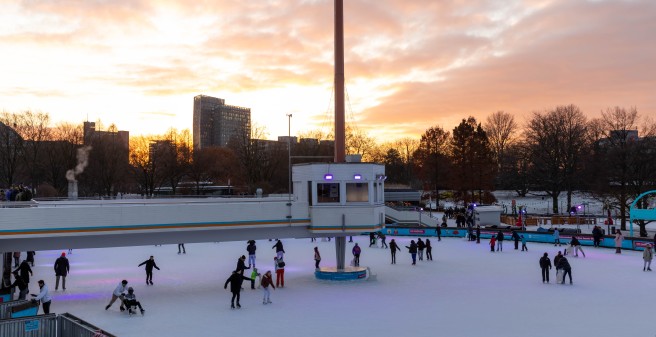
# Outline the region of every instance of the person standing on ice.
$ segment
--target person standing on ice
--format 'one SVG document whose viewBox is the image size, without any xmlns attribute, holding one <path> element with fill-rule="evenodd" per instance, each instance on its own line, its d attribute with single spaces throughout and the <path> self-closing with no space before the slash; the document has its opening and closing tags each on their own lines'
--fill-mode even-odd
<svg viewBox="0 0 656 337">
<path fill-rule="evenodd" d="M 410 246 L 406 246 L 407 249 L 409 249 L 409 253 L 411 254 L 412 260 L 412 265 L 416 265 L 417 246 L 417 245 L 414 240 L 411 240 Z"/>
<path fill-rule="evenodd" d="M 248 255 L 249 253 L 248 260 L 249 266 L 251 266 L 255 267 L 256 251 L 256 244 L 255 240 L 249 240 L 248 243 L 247 249 Z"/>
<path fill-rule="evenodd" d="M 426 239 L 426 256 L 427 260 L 433 260 L 432 255 L 432 247 L 429 239 Z"/>
<path fill-rule="evenodd" d="M 121 298 L 121 301 L 120 310 L 123 311 L 125 310 L 123 304 L 123 300 L 124 294 L 126 291 L 126 287 L 128 283 L 128 281 L 126 280 L 122 280 L 117 286 L 113 292 L 112 297 L 109 304 L 105 307 L 105 310 L 108 310 L 111 306 L 117 299 Z"/>
<path fill-rule="evenodd" d="M 621 254 L 621 249 L 624 238 L 620 230 L 617 230 L 616 233 L 614 241 L 615 241 L 616 253 L 617 254 Z"/>
<path fill-rule="evenodd" d="M 243 255 L 238 259 L 237 264 L 235 271 L 239 273 L 239 274 L 243 276 L 246 269 L 250 269 L 250 267 L 246 267 L 245 263 L 246 257 Z"/>
<path fill-rule="evenodd" d="M 511 237 L 514 241 L 514 249 L 517 250 L 519 249 L 519 244 L 520 238 L 518 233 L 514 230 L 512 230 Z"/>
<path fill-rule="evenodd" d="M 480 244 L 480 233 L 481 235 L 480 229 L 480 225 L 477 225 L 476 230 L 476 243 L 479 244 Z"/>
<path fill-rule="evenodd" d="M 272 249 L 276 249 L 277 258 L 279 259 L 283 259 L 284 253 L 285 253 L 282 242 L 279 240 L 278 239 L 276 243 L 272 248 Z"/>
<path fill-rule="evenodd" d="M 156 265 L 154 258 L 154 256 L 149 256 L 151 257 L 147 260 L 138 265 L 138 267 L 139 267 L 145 264 L 146 278 L 146 284 L 149 285 L 153 285 L 152 278 L 153 272 L 153 268 L 157 268 L 155 269 L 159 270 L 161 269 Z"/>
<path fill-rule="evenodd" d="M 559 269 L 563 270 L 562 283 L 563 284 L 565 284 L 565 280 L 567 275 L 569 275 L 570 284 L 573 284 L 572 280 L 571 267 L 566 257 L 562 256 L 559 260 L 558 264 L 559 268 Z"/>
<path fill-rule="evenodd" d="M 355 243 L 355 245 L 352 250 L 352 253 L 354 257 L 354 266 L 359 266 L 360 259 L 361 249 L 358 244 L 359 243 Z"/>
<path fill-rule="evenodd" d="M 490 245 L 491 252 L 494 252 L 495 251 L 496 237 L 497 236 L 492 235 L 489 243 Z"/>
<path fill-rule="evenodd" d="M 643 271 L 648 270 L 646 271 L 651 271 L 650 267 L 652 259 L 653 259 L 652 246 L 653 245 L 649 244 L 644 248 L 643 255 L 644 264 L 643 267 Z"/>
<path fill-rule="evenodd" d="M 561 246 L 560 239 L 560 233 L 557 227 L 556 229 L 555 227 L 553 236 L 554 238 L 554 246 L 559 245 L 557 246 Z"/>
<path fill-rule="evenodd" d="M 570 243 L 575 254 L 575 257 L 578 257 L 578 252 L 580 251 L 584 258 L 585 256 L 585 254 L 581 247 L 581 244 L 578 239 L 574 236 L 572 236 Z"/>
<path fill-rule="evenodd" d="M 422 238 L 418 238 L 417 245 L 418 256 L 418 260 L 422 261 L 423 259 L 424 254 L 425 244 L 421 239 Z"/>
<path fill-rule="evenodd" d="M 522 249 L 520 250 L 524 251 L 528 251 L 526 244 L 526 240 L 523 234 L 522 236 L 521 234 L 520 239 L 521 237 Z"/>
<path fill-rule="evenodd" d="M 400 247 L 397 244 L 393 238 L 390 242 L 389 247 L 390 245 L 391 259 L 391 264 L 396 264 L 396 252 L 399 251 L 400 251 Z"/>
<path fill-rule="evenodd" d="M 54 270 L 56 274 L 56 283 L 55 290 L 58 291 L 60 276 L 62 279 L 62 289 L 66 291 L 66 277 L 69 272 L 70 266 L 67 258 L 66 257 L 66 253 L 62 252 L 60 257 L 56 259 L 54 266 Z"/>
<path fill-rule="evenodd" d="M 315 265 L 315 269 L 319 269 L 319 265 L 321 260 L 321 257 L 319 252 L 318 247 L 314 247 L 314 255 Z"/>
<path fill-rule="evenodd" d="M 232 285 L 231 286 L 230 290 L 232 294 L 231 303 L 231 308 L 234 309 L 235 307 L 235 298 L 236 300 L 236 304 L 237 308 L 241 308 L 240 302 L 240 293 L 242 284 L 244 280 L 251 280 L 251 279 L 243 276 L 236 271 L 233 271 L 230 277 L 226 281 L 224 285 L 224 289 L 227 289 L 228 284 Z"/>
<path fill-rule="evenodd" d="M 543 256 L 543 257 L 540 258 L 539 263 L 542 273 L 543 283 L 549 283 L 549 270 L 552 269 L 552 265 L 547 252 L 545 252 Z"/>
<path fill-rule="evenodd" d="M 274 269 L 276 273 L 276 287 L 284 287 L 284 272 L 285 262 L 281 259 L 276 258 L 278 257 L 274 257 Z"/>
<path fill-rule="evenodd" d="M 496 239 L 497 241 L 497 251 L 503 251 L 503 242 L 505 237 L 504 236 L 503 232 L 501 231 L 502 230 L 498 231 Z"/>
<path fill-rule="evenodd" d="M 51 298 L 49 294 L 49 291 L 47 286 L 43 280 L 39 280 L 38 282 L 39 288 L 40 286 L 40 291 L 38 295 L 34 294 L 31 295 L 36 298 L 32 299 L 32 302 L 36 302 L 41 301 L 42 306 L 44 314 L 49 314 L 50 312 Z"/>
<path fill-rule="evenodd" d="M 271 271 L 267 271 L 262 277 L 261 282 L 261 288 L 262 286 L 264 296 L 263 297 L 263 304 L 271 304 L 272 302 L 270 299 L 270 292 L 268 288 L 270 285 L 275 291 L 275 287 L 273 284 Z"/>
</svg>

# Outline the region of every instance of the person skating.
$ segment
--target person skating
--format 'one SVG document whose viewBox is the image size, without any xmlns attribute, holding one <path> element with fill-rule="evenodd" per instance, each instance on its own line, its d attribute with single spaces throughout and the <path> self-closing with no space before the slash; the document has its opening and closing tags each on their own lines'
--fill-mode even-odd
<svg viewBox="0 0 656 337">
<path fill-rule="evenodd" d="M 600 226 L 594 226 L 593 231 L 592 229 L 593 241 L 593 246 L 596 247 L 600 247 L 600 243 L 603 236 L 602 230 L 598 227 Z"/>
<path fill-rule="evenodd" d="M 442 227 L 438 226 L 436 228 L 436 235 L 438 239 L 438 242 L 441 241 L 441 228 Z M 442 226 L 446 227 L 446 222 L 443 222 Z"/>
<path fill-rule="evenodd" d="M 426 239 L 426 256 L 427 260 L 433 260 L 432 255 L 432 247 L 429 239 Z"/>
<path fill-rule="evenodd" d="M 31 295 L 36 298 L 32 299 L 32 302 L 36 302 L 41 301 L 42 308 L 44 314 L 50 314 L 51 296 L 49 295 L 49 291 L 47 286 L 43 280 L 39 280 L 38 283 L 40 290 L 39 294 L 38 295 L 34 294 Z"/>
<path fill-rule="evenodd" d="M 514 241 L 514 249 L 517 250 L 519 249 L 519 245 L 520 237 L 518 233 L 514 230 L 512 230 L 511 237 Z"/>
<path fill-rule="evenodd" d="M 481 234 L 480 229 L 480 225 L 477 225 L 476 230 L 476 243 L 479 244 L 480 244 L 480 236 Z"/>
<path fill-rule="evenodd" d="M 397 244 L 393 238 L 390 242 L 389 247 L 390 245 L 391 259 L 391 264 L 396 264 L 396 252 L 399 251 L 400 251 L 400 247 Z"/>
<path fill-rule="evenodd" d="M 644 264 L 643 267 L 643 271 L 652 271 L 650 268 L 651 262 L 653 258 L 652 246 L 653 245 L 649 244 L 644 248 L 643 255 Z"/>
<path fill-rule="evenodd" d="M 16 252 L 13 252 L 14 263 L 14 267 L 17 268 L 19 265 L 21 253 L 20 251 Z"/>
<path fill-rule="evenodd" d="M 526 239 L 523 234 L 522 236 L 521 234 L 520 239 L 521 237 L 522 249 L 520 250 L 524 251 L 528 251 L 526 244 Z"/>
<path fill-rule="evenodd" d="M 561 246 L 560 237 L 560 233 L 557 227 L 556 229 L 555 227 L 553 235 L 554 241 L 554 246 L 559 245 L 557 246 Z"/>
<path fill-rule="evenodd" d="M 256 244 L 255 240 L 249 240 L 248 243 L 247 249 L 248 255 L 249 253 L 248 260 L 249 266 L 251 266 L 255 267 L 256 253 Z"/>
<path fill-rule="evenodd" d="M 260 283 L 257 283 L 257 278 L 260 277 L 260 282 L 261 280 L 261 274 L 259 273 L 257 268 L 253 267 L 253 269 L 250 276 L 251 280 L 251 289 L 255 289 L 255 285 L 256 283 L 258 284 L 258 288 L 260 287 Z"/>
<path fill-rule="evenodd" d="M 285 262 L 281 259 L 276 258 L 278 257 L 274 257 L 274 269 L 276 273 L 276 287 L 284 287 L 284 280 Z"/>
<path fill-rule="evenodd" d="M 153 285 L 152 277 L 153 275 L 153 268 L 160 270 L 160 269 L 156 264 L 155 259 L 154 261 L 154 256 L 149 256 L 151 257 L 147 260 L 138 265 L 138 267 L 139 267 L 145 264 L 146 278 L 146 284 L 149 285 Z"/>
<path fill-rule="evenodd" d="M 27 251 L 27 255 L 26 260 L 33 268 L 34 265 L 34 255 L 37 253 L 34 251 Z"/>
<path fill-rule="evenodd" d="M 15 280 L 11 285 L 11 287 L 15 287 L 19 289 L 19 295 L 18 300 L 25 300 L 29 291 L 28 285 L 25 281 L 19 274 L 17 271 L 13 273 Z"/>
<path fill-rule="evenodd" d="M 108 310 L 117 299 L 121 298 L 120 304 L 120 311 L 124 311 L 123 300 L 124 294 L 126 291 L 126 287 L 128 283 L 128 281 L 126 280 L 122 280 L 117 286 L 114 290 L 112 294 L 112 297 L 109 303 L 105 308 L 105 310 Z"/>
<path fill-rule="evenodd" d="M 563 269 L 562 284 L 565 284 L 565 280 L 567 275 L 569 275 L 569 278 L 570 284 L 573 284 L 572 280 L 571 267 L 566 257 L 562 256 L 559 260 L 558 264 L 559 264 L 560 269 Z"/>
<path fill-rule="evenodd" d="M 239 259 L 238 258 L 237 265 L 235 271 L 236 271 L 241 275 L 243 276 L 246 269 L 250 269 L 250 266 L 248 267 L 247 268 L 245 264 L 246 258 L 243 254 Z"/>
<path fill-rule="evenodd" d="M 276 243 L 272 248 L 272 249 L 276 249 L 277 258 L 279 259 L 283 259 L 285 251 L 284 250 L 282 242 L 279 240 L 278 239 Z"/>
<path fill-rule="evenodd" d="M 185 243 L 179 243 L 178 246 L 178 254 L 186 254 L 186 250 L 184 244 Z"/>
<path fill-rule="evenodd" d="M 261 286 L 263 290 L 263 304 L 271 304 L 272 302 L 270 299 L 270 292 L 268 288 L 270 285 L 275 291 L 275 287 L 273 284 L 271 271 L 267 271 L 262 278 L 261 282 Z"/>
<path fill-rule="evenodd" d="M 374 232 L 370 232 L 369 235 L 370 243 L 369 247 L 376 246 L 376 239 L 375 234 Z"/>
<path fill-rule="evenodd" d="M 66 257 L 66 253 L 62 252 L 60 257 L 56 260 L 54 266 L 54 270 L 56 274 L 56 283 L 55 290 L 57 291 L 59 286 L 60 276 L 62 279 L 62 289 L 66 291 L 66 276 L 70 271 L 70 267 L 68 259 Z"/>
<path fill-rule="evenodd" d="M 584 258 L 585 256 L 585 254 L 581 247 L 581 244 L 578 239 L 574 236 L 572 236 L 570 243 L 575 254 L 575 257 L 578 257 L 578 252 L 580 251 Z"/>
<path fill-rule="evenodd" d="M 381 244 L 381 248 L 388 249 L 389 247 L 387 243 L 386 242 L 386 235 L 384 233 L 380 232 L 379 231 L 378 237 L 380 238 Z"/>
<path fill-rule="evenodd" d="M 406 246 L 406 247 L 411 255 L 412 259 L 412 265 L 416 265 L 417 246 L 417 245 L 414 240 L 411 240 L 410 246 Z"/>
<path fill-rule="evenodd" d="M 560 283 L 562 279 L 562 270 L 559 263 L 560 263 L 560 259 L 564 257 L 561 251 L 558 251 L 557 255 L 554 258 L 553 264 L 556 269 L 557 275 L 556 273 L 557 283 Z"/>
<path fill-rule="evenodd" d="M 542 274 L 543 283 L 549 283 L 549 270 L 552 269 L 552 265 L 547 252 L 545 252 L 539 261 L 539 264 L 541 268 Z"/>
<path fill-rule="evenodd" d="M 315 265 L 315 269 L 319 269 L 319 265 L 321 260 L 321 256 L 319 252 L 318 247 L 314 247 L 314 255 Z"/>
<path fill-rule="evenodd" d="M 224 289 L 227 289 L 228 284 L 230 284 L 230 290 L 232 294 L 231 303 L 231 308 L 234 309 L 235 307 L 235 298 L 236 300 L 236 307 L 241 309 L 240 300 L 240 292 L 242 288 L 242 284 L 244 280 L 251 280 L 251 279 L 243 276 L 236 271 L 233 271 L 230 277 L 226 281 L 224 285 Z"/>
<path fill-rule="evenodd" d="M 497 242 L 497 251 L 503 251 L 503 247 L 504 235 L 502 231 L 498 231 L 496 238 Z"/>
<path fill-rule="evenodd" d="M 352 249 L 352 253 L 354 257 L 353 262 L 354 266 L 359 266 L 360 260 L 361 249 L 358 244 L 359 243 L 355 243 L 354 247 Z"/>
<path fill-rule="evenodd" d="M 491 252 L 495 252 L 496 238 L 496 236 L 492 235 L 489 243 L 491 251 Z"/>
<path fill-rule="evenodd" d="M 34 275 L 33 274 L 32 270 L 26 260 L 22 261 L 24 262 L 21 262 L 17 269 L 14 270 L 14 272 L 19 272 L 20 276 L 29 284 L 30 280 L 30 276 Z"/>
<path fill-rule="evenodd" d="M 417 242 L 418 260 L 422 261 L 423 259 L 424 254 L 425 244 L 421 238 L 418 238 Z"/>
<path fill-rule="evenodd" d="M 615 243 L 616 250 L 616 254 L 621 254 L 621 249 L 624 238 L 624 237 L 619 229 L 618 231 L 617 229 L 614 241 Z"/>
<path fill-rule="evenodd" d="M 142 315 L 145 313 L 145 309 L 142 306 L 140 302 L 136 300 L 136 296 L 134 293 L 134 289 L 131 287 L 129 287 L 127 292 L 124 296 L 123 304 L 127 307 L 129 313 L 132 314 L 132 308 L 133 306 L 137 306 L 139 308 Z"/>
</svg>

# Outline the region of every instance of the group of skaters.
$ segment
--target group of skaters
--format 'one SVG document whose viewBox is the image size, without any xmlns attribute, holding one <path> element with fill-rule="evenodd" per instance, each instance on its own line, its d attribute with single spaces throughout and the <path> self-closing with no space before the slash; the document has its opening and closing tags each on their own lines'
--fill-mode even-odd
<svg viewBox="0 0 656 337">
<path fill-rule="evenodd" d="M 503 243 L 505 239 L 504 233 L 500 229 L 496 235 L 492 235 L 489 243 L 491 252 L 495 252 L 495 248 L 496 246 L 496 251 L 501 252 L 503 251 Z M 528 251 L 526 243 L 526 238 L 522 235 L 518 234 L 515 230 L 512 230 L 510 237 L 514 242 L 514 249 L 517 250 L 519 249 L 519 244 L 521 241 L 521 251 Z M 480 244 L 480 226 L 477 226 L 476 231 L 476 242 Z"/>
<path fill-rule="evenodd" d="M 251 285 L 251 289 L 256 289 L 255 285 L 263 290 L 263 299 L 262 303 L 265 305 L 272 303 L 270 296 L 270 289 L 284 288 L 284 275 L 285 265 L 284 256 L 285 252 L 283 244 L 281 240 L 276 239 L 276 243 L 272 247 L 276 252 L 276 256 L 273 258 L 274 262 L 274 270 L 276 274 L 276 281 L 274 286 L 273 277 L 270 269 L 261 275 L 256 267 L 256 244 L 255 240 L 251 240 L 247 241 L 248 263 L 246 267 L 246 257 L 244 254 L 238 259 L 236 268 L 227 279 L 224 285 L 224 289 L 228 289 L 229 284 L 232 295 L 231 302 L 231 309 L 241 308 L 240 301 L 240 292 L 244 289 L 242 286 L 244 281 L 249 281 Z M 317 247 L 314 248 L 315 254 L 315 268 L 319 268 L 321 257 Z M 244 271 L 252 268 L 250 277 L 244 276 Z"/>
<path fill-rule="evenodd" d="M 422 261 L 424 260 L 424 252 L 426 252 L 426 261 L 433 261 L 432 247 L 430 239 L 423 240 L 419 237 L 416 242 L 412 239 L 409 246 L 404 246 L 408 249 L 408 253 L 411 255 L 412 261 L 412 265 L 416 265 L 417 260 Z M 370 243 L 369 247 L 377 247 L 376 238 L 378 238 L 381 242 L 381 248 L 390 249 L 391 257 L 391 264 L 396 264 L 396 255 L 397 251 L 401 251 L 400 247 L 393 238 L 388 245 L 385 241 L 386 237 L 384 233 L 380 232 L 375 233 L 371 232 L 369 235 Z M 353 259 L 351 263 L 352 266 L 359 266 L 361 251 L 360 245 L 357 242 L 352 249 Z"/>
</svg>

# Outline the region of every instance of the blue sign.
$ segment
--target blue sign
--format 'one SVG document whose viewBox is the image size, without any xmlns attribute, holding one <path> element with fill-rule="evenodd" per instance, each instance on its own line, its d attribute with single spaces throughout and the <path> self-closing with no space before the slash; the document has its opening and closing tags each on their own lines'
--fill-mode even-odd
<svg viewBox="0 0 656 337">
<path fill-rule="evenodd" d="M 25 324 L 25 332 L 35 331 L 39 330 L 39 321 L 37 320 L 34 320 L 30 321 L 26 321 Z"/>
</svg>

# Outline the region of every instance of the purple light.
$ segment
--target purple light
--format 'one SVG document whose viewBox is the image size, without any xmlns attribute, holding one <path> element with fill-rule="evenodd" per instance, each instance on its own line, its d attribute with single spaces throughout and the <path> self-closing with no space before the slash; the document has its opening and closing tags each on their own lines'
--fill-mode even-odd
<svg viewBox="0 0 656 337">
<path fill-rule="evenodd" d="M 324 175 L 324 180 L 333 180 L 333 175 L 329 173 Z"/>
<path fill-rule="evenodd" d="M 362 178 L 363 177 L 359 174 L 355 174 L 353 178 L 355 179 L 353 180 L 361 180 Z"/>
</svg>

